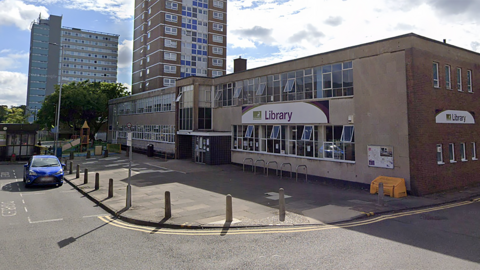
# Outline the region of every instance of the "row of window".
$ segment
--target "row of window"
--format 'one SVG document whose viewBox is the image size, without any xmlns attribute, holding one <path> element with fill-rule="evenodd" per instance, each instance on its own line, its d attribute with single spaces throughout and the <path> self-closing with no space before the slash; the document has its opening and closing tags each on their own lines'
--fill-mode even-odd
<svg viewBox="0 0 480 270">
<path fill-rule="evenodd" d="M 143 140 L 173 143 L 175 142 L 175 126 L 167 125 L 138 125 L 136 126 L 132 126 L 130 129 L 132 133 L 132 139 Z M 118 131 L 118 138 L 127 138 L 127 132 L 128 128 L 125 126 L 120 126 L 114 131 Z"/>
<path fill-rule="evenodd" d="M 90 47 L 79 46 L 66 44 L 65 43 L 64 47 L 68 48 L 81 50 L 94 51 L 108 53 L 117 53 L 117 50 L 111 50 L 98 48 Z"/>
<path fill-rule="evenodd" d="M 84 78 L 70 77 L 66 77 L 62 76 L 62 81 L 77 82 L 82 82 L 87 80 L 91 82 L 101 82 L 112 83 L 116 83 L 116 80 L 98 79 Z"/>
<path fill-rule="evenodd" d="M 63 31 L 62 34 L 64 35 L 82 37 L 86 38 L 99 39 L 109 41 L 118 41 L 118 38 L 114 37 L 109 37 L 94 35 L 82 33 L 75 32 Z"/>
<path fill-rule="evenodd" d="M 69 55 L 85 56 L 86 57 L 102 58 L 105 59 L 117 59 L 117 56 L 115 55 L 110 56 L 104 55 L 94 54 L 78 52 L 67 51 L 63 53 Z"/>
<path fill-rule="evenodd" d="M 94 70 L 111 71 L 115 71 L 118 69 L 114 68 L 102 67 L 81 65 L 71 64 L 64 64 L 61 66 L 68 68 L 72 68 Z"/>
<path fill-rule="evenodd" d="M 116 62 L 105 61 L 99 60 L 86 59 L 80 58 L 74 58 L 64 57 L 63 60 L 66 61 L 76 62 L 85 63 L 99 64 L 106 65 L 117 65 Z"/>
<path fill-rule="evenodd" d="M 116 74 L 110 74 L 100 73 L 86 72 L 71 70 L 62 70 L 63 75 L 64 74 L 79 75 L 91 76 L 108 77 L 116 77 Z"/>
<path fill-rule="evenodd" d="M 111 43 L 106 43 L 94 41 L 84 40 L 75 39 L 67 38 L 63 38 L 63 41 L 66 41 L 76 43 L 87 44 L 99 46 L 113 47 L 117 47 L 117 44 Z"/>
<path fill-rule="evenodd" d="M 473 160 L 477 160 L 476 149 L 476 144 L 475 142 L 471 142 L 470 149 L 468 152 L 470 152 L 467 156 L 467 147 L 466 143 L 463 142 L 459 144 L 460 150 L 460 160 L 463 161 L 468 161 L 468 157 L 470 157 L 472 161 Z M 456 163 L 457 159 L 455 153 L 455 144 L 453 143 L 449 143 L 448 146 L 448 154 L 449 162 L 452 163 Z M 440 164 L 444 164 L 443 149 L 443 145 L 441 144 L 437 144 L 437 163 Z"/>
<path fill-rule="evenodd" d="M 219 85 L 216 86 L 215 103 L 215 107 L 228 106 L 237 106 L 245 104 L 257 104 L 261 103 L 311 99 L 347 96 L 353 96 L 354 92 L 353 81 L 353 67 L 352 62 L 345 62 L 331 65 L 328 65 L 285 73 L 272 75 L 241 81 Z"/>
<path fill-rule="evenodd" d="M 119 115 L 124 115 L 141 113 L 162 112 L 175 111 L 175 94 L 171 93 L 172 94 L 165 94 L 153 97 L 120 103 L 115 105 L 114 110 L 114 116 Z"/>
<path fill-rule="evenodd" d="M 324 159 L 355 161 L 355 151 L 354 126 L 309 125 L 234 125 L 232 132 L 232 149 L 239 150 L 268 153 Z"/>
<path fill-rule="evenodd" d="M 445 72 L 444 76 L 445 84 L 445 88 L 451 90 L 455 87 L 453 87 L 454 84 L 451 72 L 451 65 L 445 65 Z M 433 61 L 433 86 L 436 88 L 440 88 L 439 64 L 439 63 Z M 454 75 L 456 83 L 456 89 L 459 91 L 463 91 L 462 74 L 462 68 L 457 67 Z M 466 80 L 467 86 L 467 92 L 473 93 L 472 78 L 472 70 L 467 70 L 467 82 Z"/>
</svg>

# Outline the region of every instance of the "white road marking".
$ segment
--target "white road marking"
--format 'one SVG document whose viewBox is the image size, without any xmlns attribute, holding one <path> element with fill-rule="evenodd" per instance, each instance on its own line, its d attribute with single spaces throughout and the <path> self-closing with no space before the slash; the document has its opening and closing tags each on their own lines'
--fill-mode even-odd
<svg viewBox="0 0 480 270">
<path fill-rule="evenodd" d="M 27 208 L 25 207 L 24 206 L 25 212 L 28 212 Z"/>
<path fill-rule="evenodd" d="M 63 218 L 57 219 L 45 220 L 35 221 L 31 221 L 30 217 L 28 217 L 29 224 L 30 222 L 31 224 L 40 223 L 52 222 L 59 221 L 63 221 Z"/>
<path fill-rule="evenodd" d="M 95 215 L 84 216 L 81 218 L 90 218 L 94 217 L 107 216 L 104 214 L 99 214 Z"/>
<path fill-rule="evenodd" d="M 16 214 L 16 207 L 14 201 L 9 201 L 11 202 L 1 202 L 0 206 L 1 210 L 2 217 L 3 216 L 5 217 L 10 216 L 15 216 Z"/>
<path fill-rule="evenodd" d="M 22 203 L 25 204 L 25 202 L 22 198 Z"/>
<path fill-rule="evenodd" d="M 20 193 L 20 196 L 23 197 L 23 195 L 24 194 Z"/>
</svg>

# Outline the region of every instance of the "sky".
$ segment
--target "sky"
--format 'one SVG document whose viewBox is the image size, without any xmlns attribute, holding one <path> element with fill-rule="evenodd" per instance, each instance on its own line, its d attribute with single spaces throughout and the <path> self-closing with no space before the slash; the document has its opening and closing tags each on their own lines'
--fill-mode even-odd
<svg viewBox="0 0 480 270">
<path fill-rule="evenodd" d="M 440 41 L 444 39 L 450 44 L 480 53 L 480 0 L 228 0 L 227 35 L 227 73 L 233 72 L 233 59 L 240 57 L 247 59 L 249 69 L 352 46 L 409 33 L 414 33 Z M 42 18 L 48 18 L 49 14 L 63 16 L 62 26 L 72 27 L 115 34 L 119 34 L 119 57 L 117 81 L 130 89 L 132 52 L 134 0 L 0 0 L 0 105 L 24 105 L 26 101 L 30 36 L 30 25 L 41 13 Z"/>
</svg>

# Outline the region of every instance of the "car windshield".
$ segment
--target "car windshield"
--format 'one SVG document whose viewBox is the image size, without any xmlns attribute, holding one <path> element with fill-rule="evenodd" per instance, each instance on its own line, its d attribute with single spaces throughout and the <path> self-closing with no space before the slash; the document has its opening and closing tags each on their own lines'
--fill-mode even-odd
<svg viewBox="0 0 480 270">
<path fill-rule="evenodd" d="M 60 166 L 58 159 L 54 158 L 35 158 L 32 162 L 32 167 L 53 167 Z"/>
</svg>

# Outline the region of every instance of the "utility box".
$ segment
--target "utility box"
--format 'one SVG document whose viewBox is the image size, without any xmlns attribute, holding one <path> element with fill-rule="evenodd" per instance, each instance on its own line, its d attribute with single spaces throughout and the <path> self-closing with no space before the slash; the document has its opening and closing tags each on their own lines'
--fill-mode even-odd
<svg viewBox="0 0 480 270">
<path fill-rule="evenodd" d="M 378 193 L 378 187 L 380 182 L 382 182 L 384 187 L 384 194 L 394 198 L 399 198 L 406 197 L 407 195 L 406 187 L 404 178 L 400 178 L 383 176 L 380 176 L 371 182 L 370 193 L 374 194 Z"/>
<path fill-rule="evenodd" d="M 99 146 L 95 146 L 94 155 L 97 156 L 101 156 L 102 154 L 102 147 L 101 145 Z"/>
<path fill-rule="evenodd" d="M 154 146 L 152 144 L 148 144 L 147 147 L 147 156 L 149 157 L 153 157 L 154 155 Z"/>
</svg>

